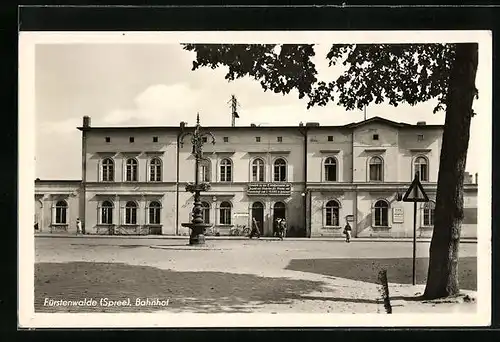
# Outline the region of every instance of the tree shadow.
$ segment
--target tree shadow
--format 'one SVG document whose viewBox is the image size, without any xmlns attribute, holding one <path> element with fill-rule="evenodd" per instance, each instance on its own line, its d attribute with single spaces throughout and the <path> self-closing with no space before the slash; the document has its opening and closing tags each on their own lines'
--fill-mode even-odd
<svg viewBox="0 0 500 342">
<path fill-rule="evenodd" d="M 174 312 L 225 313 L 247 313 L 269 304 L 292 304 L 294 299 L 301 299 L 302 295 L 324 289 L 326 283 L 317 281 L 264 277 L 248 274 L 238 274 L 219 272 L 181 272 L 150 267 L 115 263 L 72 262 L 68 263 L 35 263 L 35 312 L 148 312 L 163 310 Z M 90 306 L 82 305 L 50 306 L 45 300 L 81 301 L 87 299 L 94 299 L 98 304 Z M 130 299 L 131 306 L 111 307 L 101 305 L 101 299 L 105 298 L 109 301 Z M 169 301 L 167 306 L 155 305 L 135 306 L 138 297 L 140 301 L 151 300 Z"/>
<path fill-rule="evenodd" d="M 292 259 L 285 269 L 297 271 L 306 272 L 378 284 L 378 274 L 381 269 L 386 269 L 389 283 L 408 284 L 412 284 L 412 258 L 332 258 L 330 259 Z M 477 290 L 477 257 L 460 257 L 458 266 L 460 288 L 468 290 Z M 428 265 L 428 258 L 416 258 L 416 276 L 417 284 L 426 284 Z"/>
</svg>

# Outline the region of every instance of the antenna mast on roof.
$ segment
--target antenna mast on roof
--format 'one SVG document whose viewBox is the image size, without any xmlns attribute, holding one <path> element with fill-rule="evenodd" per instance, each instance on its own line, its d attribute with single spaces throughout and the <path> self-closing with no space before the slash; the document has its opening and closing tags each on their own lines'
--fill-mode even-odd
<svg viewBox="0 0 500 342">
<path fill-rule="evenodd" d="M 237 112 L 237 106 L 238 108 L 240 104 L 238 102 L 235 96 L 236 95 L 231 95 L 231 99 L 227 102 L 230 103 L 231 103 L 232 117 L 231 126 L 234 127 L 235 127 L 235 119 L 238 118 L 239 118 L 239 116 Z"/>
</svg>

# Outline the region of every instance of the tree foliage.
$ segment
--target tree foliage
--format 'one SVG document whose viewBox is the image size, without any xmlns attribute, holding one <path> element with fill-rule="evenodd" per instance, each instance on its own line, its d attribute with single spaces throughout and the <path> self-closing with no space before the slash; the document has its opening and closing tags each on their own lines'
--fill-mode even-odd
<svg viewBox="0 0 500 342">
<path fill-rule="evenodd" d="M 438 100 L 434 112 L 445 108 L 447 89 L 450 72 L 454 58 L 455 44 L 333 44 L 326 57 L 330 66 L 343 65 L 344 71 L 334 80 L 320 80 L 313 59 L 315 55 L 314 45 L 264 44 L 184 44 L 184 49 L 195 52 L 196 56 L 192 70 L 204 67 L 216 68 L 222 66 L 229 67 L 225 77 L 229 81 L 248 76 L 260 82 L 263 89 L 278 93 L 287 94 L 294 90 L 298 91 L 298 98 L 308 98 L 307 107 L 324 106 L 331 102 L 335 102 L 349 110 L 356 109 L 363 109 L 365 105 L 382 103 L 387 100 L 390 105 L 397 106 L 401 103 L 413 105 L 433 99 Z"/>
<path fill-rule="evenodd" d="M 229 67 L 225 77 L 230 81 L 247 76 L 259 81 L 265 91 L 270 90 L 276 93 L 287 94 L 297 89 L 299 98 L 308 98 L 308 108 L 317 105 L 322 106 L 335 102 L 349 110 L 361 109 L 372 103 L 379 104 L 386 101 L 394 107 L 403 102 L 412 105 L 436 99 L 435 112 L 446 109 L 446 116 L 443 133 L 436 200 L 435 222 L 430 249 L 429 269 L 424 297 L 430 299 L 458 294 L 458 254 L 463 213 L 463 184 L 470 130 L 470 123 L 473 115 L 472 104 L 478 94 L 475 84 L 478 61 L 478 43 L 460 43 L 456 44 L 333 44 L 326 56 L 330 66 L 340 66 L 345 68 L 335 80 L 320 80 L 313 59 L 315 53 L 313 45 L 229 45 L 225 44 L 213 45 L 184 44 L 184 49 L 196 52 L 193 70 L 203 67 L 216 68 L 220 66 Z"/>
</svg>

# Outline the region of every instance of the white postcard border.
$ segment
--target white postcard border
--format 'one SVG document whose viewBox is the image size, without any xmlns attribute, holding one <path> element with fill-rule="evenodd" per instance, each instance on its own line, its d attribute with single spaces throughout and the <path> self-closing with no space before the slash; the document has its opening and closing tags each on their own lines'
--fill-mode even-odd
<svg viewBox="0 0 500 342">
<path fill-rule="evenodd" d="M 18 225 L 18 284 L 19 326 L 28 328 L 45 327 L 124 327 L 257 327 L 294 326 L 315 327 L 368 326 L 372 327 L 411 326 L 478 326 L 491 324 L 491 222 L 492 92 L 492 31 L 266 31 L 250 31 L 162 32 L 95 32 L 19 32 L 19 133 Z M 191 42 L 204 43 L 330 43 L 334 41 L 340 43 L 398 43 L 479 42 L 479 68 L 476 83 L 481 83 L 480 101 L 475 100 L 475 108 L 478 115 L 472 119 L 482 122 L 478 127 L 488 128 L 481 131 L 483 151 L 478 183 L 478 234 L 477 253 L 478 271 L 477 314 L 452 313 L 442 314 L 356 314 L 245 314 L 127 313 L 112 314 L 94 313 L 77 314 L 67 313 L 34 313 L 34 235 L 32 225 L 35 170 L 35 136 L 34 65 L 36 44 L 87 44 L 91 43 L 106 44 L 165 44 Z"/>
</svg>

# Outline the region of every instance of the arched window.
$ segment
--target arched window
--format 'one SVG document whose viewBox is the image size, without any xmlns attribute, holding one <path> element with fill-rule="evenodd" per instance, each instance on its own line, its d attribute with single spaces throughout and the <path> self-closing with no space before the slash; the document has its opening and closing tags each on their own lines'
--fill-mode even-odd
<svg viewBox="0 0 500 342">
<path fill-rule="evenodd" d="M 428 181 L 428 163 L 426 158 L 421 156 L 415 159 L 414 166 L 414 171 L 419 173 L 419 181 Z"/>
<path fill-rule="evenodd" d="M 325 206 L 326 226 L 339 226 L 339 207 L 340 207 L 338 202 L 334 200 L 330 200 Z"/>
<path fill-rule="evenodd" d="M 231 204 L 228 202 L 225 201 L 220 204 L 219 210 L 220 216 L 219 214 L 220 219 L 219 221 L 221 225 L 230 225 L 231 223 Z"/>
<path fill-rule="evenodd" d="M 102 165 L 102 181 L 114 181 L 114 163 L 112 159 L 108 158 L 103 160 Z"/>
<path fill-rule="evenodd" d="M 125 223 L 128 224 L 137 224 L 137 206 L 135 202 L 131 201 L 130 201 L 126 203 L 125 210 Z"/>
<path fill-rule="evenodd" d="M 223 182 L 231 182 L 232 180 L 232 164 L 230 160 L 226 158 L 221 161 L 220 166 L 220 181 Z"/>
<path fill-rule="evenodd" d="M 158 158 L 153 158 L 150 163 L 150 181 L 154 182 L 158 182 L 162 180 L 162 173 L 161 160 Z"/>
<path fill-rule="evenodd" d="M 331 157 L 330 157 L 325 160 L 324 166 L 325 168 L 325 181 L 337 181 L 337 163 L 335 158 Z"/>
<path fill-rule="evenodd" d="M 202 213 L 203 223 L 209 224 L 210 222 L 210 204 L 207 202 L 203 202 L 201 203 L 202 207 Z"/>
<path fill-rule="evenodd" d="M 126 165 L 126 181 L 137 181 L 137 160 L 131 158 L 127 160 Z"/>
<path fill-rule="evenodd" d="M 252 181 L 255 182 L 264 182 L 265 179 L 264 174 L 264 161 L 259 158 L 252 161 Z"/>
<path fill-rule="evenodd" d="M 434 220 L 435 204 L 433 201 L 429 201 L 424 203 L 422 208 L 423 210 L 423 226 L 431 227 L 434 226 Z"/>
<path fill-rule="evenodd" d="M 149 204 L 149 224 L 160 224 L 161 222 L 160 218 L 161 216 L 161 205 L 159 202 L 155 201 L 154 201 Z"/>
<path fill-rule="evenodd" d="M 200 176 L 200 181 L 205 182 L 210 182 L 211 180 L 211 164 L 210 160 L 206 159 L 202 159 L 200 162 L 199 166 Z"/>
<path fill-rule="evenodd" d="M 382 181 L 383 179 L 383 161 L 381 157 L 375 156 L 370 159 L 369 166 L 369 180 L 372 181 Z"/>
<path fill-rule="evenodd" d="M 388 227 L 388 210 L 389 206 L 387 202 L 383 200 L 379 200 L 375 203 L 374 208 L 374 226 L 381 227 Z"/>
<path fill-rule="evenodd" d="M 278 158 L 274 163 L 274 181 L 279 182 L 283 182 L 287 180 L 287 165 L 285 160 L 281 158 Z"/>
<path fill-rule="evenodd" d="M 104 201 L 101 206 L 101 224 L 112 224 L 113 222 L 113 203 L 109 201 Z"/>
<path fill-rule="evenodd" d="M 67 224 L 67 214 L 68 206 L 66 202 L 67 201 L 61 200 L 56 203 L 55 210 L 55 223 L 58 224 Z"/>
</svg>

